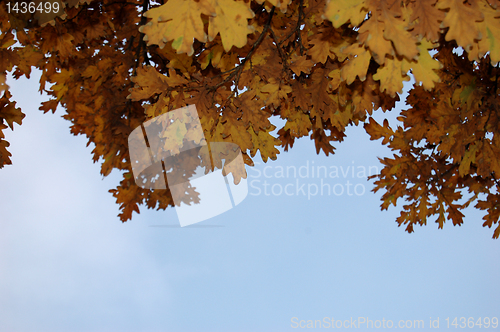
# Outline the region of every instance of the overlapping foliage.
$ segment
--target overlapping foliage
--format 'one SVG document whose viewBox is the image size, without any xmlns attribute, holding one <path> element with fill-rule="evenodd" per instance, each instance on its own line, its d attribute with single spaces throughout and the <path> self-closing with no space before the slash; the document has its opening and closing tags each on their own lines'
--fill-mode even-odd
<svg viewBox="0 0 500 332">
<path fill-rule="evenodd" d="M 5 84 L 5 72 L 14 70 L 14 77 L 29 76 L 32 67 L 41 69 L 40 89 L 52 97 L 39 108 L 45 112 L 54 111 L 59 104 L 64 107 L 73 134 L 85 134 L 94 145 L 94 161 L 102 160 L 102 174 L 107 176 L 113 168 L 124 171 L 121 185 L 111 191 L 120 205 L 122 221 L 129 220 L 140 203 L 159 210 L 174 205 L 169 191 L 145 190 L 134 184 L 127 148 L 127 135 L 145 120 L 189 104 L 196 104 L 207 141 L 231 141 L 241 146 L 246 164 L 252 165 L 257 151 L 264 161 L 276 159 L 281 145 L 286 150 L 293 146 L 295 139 L 307 136 L 314 140 L 317 152 L 334 153 L 334 144 L 344 140 L 346 126 L 362 124 L 372 139 L 380 139 L 394 151 L 394 157 L 381 159 L 384 166 L 375 183 L 375 191 L 383 190 L 382 209 L 402 199 L 406 202 L 397 222 L 412 233 L 414 227 L 435 220 L 441 229 L 448 218 L 455 225 L 463 224 L 462 210 L 475 201 L 476 207 L 486 211 L 483 226 L 496 227 L 493 237 L 499 238 L 500 196 L 500 100 L 498 87 L 500 70 L 500 0 L 297 0 L 157 0 L 36 0 L 60 4 L 63 9 L 50 15 L 9 13 L 5 3 L 0 4 L 0 91 L 0 118 L 12 129 L 14 122 L 20 124 L 24 115 L 15 106 Z M 410 74 L 416 81 L 406 101 L 410 108 L 399 115 L 402 127 L 392 128 L 386 120 L 380 125 L 371 116 L 374 110 L 391 110 Z M 0 133 L 0 166 L 10 164 L 8 144 Z M 286 121 L 276 137 L 270 134 L 275 128 L 268 120 L 277 115 Z"/>
</svg>

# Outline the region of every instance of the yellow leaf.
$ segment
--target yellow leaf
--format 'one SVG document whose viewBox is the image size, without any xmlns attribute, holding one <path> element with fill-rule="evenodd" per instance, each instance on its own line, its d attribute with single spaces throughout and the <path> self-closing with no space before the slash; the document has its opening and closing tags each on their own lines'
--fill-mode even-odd
<svg viewBox="0 0 500 332">
<path fill-rule="evenodd" d="M 299 109 L 298 111 L 293 112 L 288 118 L 287 116 L 287 121 L 284 127 L 284 130 L 288 130 L 293 137 L 298 137 L 307 136 L 312 127 L 311 121 L 309 116 Z"/>
<path fill-rule="evenodd" d="M 228 143 L 227 145 L 229 145 L 226 149 L 224 156 L 225 161 L 224 166 L 222 172 L 224 176 L 226 176 L 231 173 L 233 176 L 233 181 L 235 185 L 239 184 L 242 178 L 245 179 L 247 178 L 247 173 L 245 168 L 245 164 L 242 162 L 238 162 L 238 158 L 243 162 L 242 153 L 240 148 L 233 144 Z"/>
<path fill-rule="evenodd" d="M 348 22 L 356 26 L 360 24 L 364 19 L 367 13 L 364 0 L 328 0 L 327 6 L 325 10 L 324 17 L 331 21 L 334 27 L 337 28 Z"/>
<path fill-rule="evenodd" d="M 402 75 L 402 61 L 396 57 L 392 58 L 386 58 L 385 64 L 377 69 L 377 73 L 373 75 L 373 79 L 380 81 L 380 88 L 381 92 L 386 91 L 391 97 L 395 97 L 396 93 L 402 92 L 403 86 L 403 81 L 407 81 L 410 79 L 406 74 Z"/>
<path fill-rule="evenodd" d="M 273 82 L 266 85 L 261 88 L 262 95 L 265 99 L 266 106 L 272 104 L 276 107 L 280 106 L 281 102 L 281 99 L 287 99 L 287 94 L 292 92 L 292 88 L 287 85 L 282 85 Z"/>
<path fill-rule="evenodd" d="M 187 133 L 186 124 L 177 119 L 172 123 L 168 124 L 162 132 L 161 135 L 165 139 L 164 148 L 165 151 L 170 151 L 173 155 L 179 153 L 183 145 L 183 141 Z"/>
<path fill-rule="evenodd" d="M 414 59 L 418 56 L 418 51 L 415 38 L 408 32 L 406 26 L 406 22 L 400 19 L 397 19 L 391 15 L 385 15 L 384 19 L 385 25 L 384 34 L 384 38 L 392 41 L 396 50 L 398 54 L 403 56 L 410 60 Z"/>
<path fill-rule="evenodd" d="M 341 81 L 341 73 L 340 69 L 333 69 L 328 75 L 331 79 L 328 83 L 328 90 L 329 92 L 337 90 L 339 88 Z"/>
<path fill-rule="evenodd" d="M 365 123 L 364 128 L 370 136 L 370 140 L 376 140 L 380 138 L 383 138 L 382 144 L 384 145 L 390 143 L 391 139 L 394 134 L 393 130 L 391 128 L 387 119 L 384 119 L 383 126 L 379 124 L 372 118 L 370 118 L 368 123 Z"/>
<path fill-rule="evenodd" d="M 463 177 L 464 176 L 469 174 L 470 166 L 471 163 L 475 163 L 476 161 L 476 151 L 477 153 L 479 147 L 475 144 L 471 144 L 468 149 L 465 153 L 459 167 L 459 175 Z"/>
<path fill-rule="evenodd" d="M 73 69 L 68 70 L 64 69 L 62 69 L 60 73 L 58 73 L 54 74 L 52 78 L 55 83 L 51 88 L 51 90 L 55 92 L 55 96 L 57 97 L 57 100 L 61 100 L 66 94 L 69 89 L 69 85 L 67 84 L 72 78 L 74 74 L 74 73 Z"/>
<path fill-rule="evenodd" d="M 483 20 L 483 15 L 478 9 L 476 1 L 472 1 L 473 6 L 466 4 L 465 5 L 463 0 L 439 0 L 436 6 L 441 9 L 449 9 L 441 25 L 443 27 L 450 27 L 445 38 L 447 41 L 456 40 L 457 44 L 467 50 L 471 47 L 475 40 L 481 38 L 481 34 L 475 22 Z"/>
<path fill-rule="evenodd" d="M 487 3 L 481 1 L 480 5 L 481 9 L 484 15 L 484 21 L 476 23 L 482 35 L 482 39 L 478 41 L 478 45 L 479 57 L 481 57 L 488 52 L 490 56 L 492 64 L 500 63 L 500 8 L 494 9 L 490 7 Z"/>
<path fill-rule="evenodd" d="M 483 155 L 486 162 L 486 163 L 490 165 L 487 168 L 489 172 L 493 171 L 497 176 L 497 178 L 500 173 L 500 163 L 498 159 L 500 148 L 498 145 L 496 147 L 495 145 L 490 143 L 490 141 L 488 141 L 483 144 L 482 149 L 483 147 Z"/>
<path fill-rule="evenodd" d="M 372 53 L 374 60 L 381 65 L 384 64 L 386 55 L 394 55 L 394 50 L 390 41 L 384 38 L 384 32 L 386 28 L 385 23 L 377 19 L 379 15 L 375 12 L 373 16 L 363 24 L 359 30 L 359 34 L 358 39 L 359 43 L 363 43 L 369 48 Z"/>
<path fill-rule="evenodd" d="M 424 89 L 429 90 L 434 88 L 434 82 L 441 82 L 439 77 L 434 70 L 439 70 L 442 66 L 439 62 L 432 58 L 428 50 L 434 48 L 433 44 L 426 39 L 422 39 L 418 47 L 419 53 L 420 53 L 417 61 L 409 61 L 404 57 L 403 62 L 402 68 L 404 73 L 411 69 L 416 81 L 422 83 Z"/>
<path fill-rule="evenodd" d="M 198 59 L 198 61 L 200 64 L 202 69 L 204 69 L 211 63 L 214 68 L 218 68 L 218 65 L 222 57 L 223 53 L 224 53 L 223 48 L 221 45 L 218 44 L 213 47 L 202 52 L 202 53 Z"/>
<path fill-rule="evenodd" d="M 230 113 L 230 114 L 224 116 L 224 123 L 221 121 L 218 123 L 216 131 L 221 131 L 223 139 L 230 137 L 230 141 L 236 144 L 240 147 L 242 151 L 245 151 L 252 148 L 251 136 L 249 132 L 241 128 L 243 121 L 236 119 L 235 114 Z"/>
<path fill-rule="evenodd" d="M 253 18 L 254 14 L 250 8 L 248 3 L 236 0 L 215 0 L 215 16 L 210 16 L 208 34 L 211 42 L 219 32 L 220 34 L 225 52 L 227 52 L 234 46 L 241 48 L 247 44 L 247 35 L 254 32 L 253 27 L 248 24 L 248 19 Z"/>
<path fill-rule="evenodd" d="M 31 45 L 29 45 L 19 50 L 18 53 L 20 56 L 20 60 L 18 65 L 18 69 L 22 71 L 29 78 L 31 71 L 31 66 L 36 66 L 45 61 L 44 56 L 41 52 Z"/>
<path fill-rule="evenodd" d="M 144 40 L 148 41 L 148 45 L 155 44 L 163 48 L 166 42 L 172 41 L 172 46 L 179 53 L 186 53 L 190 56 L 194 53 L 193 44 L 195 38 L 202 42 L 207 41 L 207 36 L 204 31 L 204 25 L 201 16 L 203 7 L 197 2 L 193 0 L 169 0 L 164 5 L 151 9 L 144 14 L 147 17 L 152 19 L 152 21 L 138 29 L 145 34 Z"/>
<path fill-rule="evenodd" d="M 222 71 L 228 71 L 234 68 L 235 68 L 236 65 L 240 63 L 239 57 L 237 52 L 231 52 L 229 53 L 225 53 L 221 58 L 219 62 L 217 63 L 216 68 L 220 69 Z"/>
<path fill-rule="evenodd" d="M 271 126 L 266 130 L 260 130 L 256 134 L 252 126 L 249 126 L 248 130 L 252 138 L 251 139 L 253 143 L 253 147 L 251 150 L 251 156 L 254 157 L 258 149 L 260 151 L 261 157 L 264 162 L 267 162 L 268 158 L 275 160 L 277 159 L 277 154 L 279 154 L 279 150 L 274 146 L 280 146 L 281 142 L 269 133 L 277 127 Z"/>
<path fill-rule="evenodd" d="M 72 42 L 73 42 L 74 38 L 71 34 L 67 33 L 64 34 L 57 37 L 57 42 L 56 47 L 54 47 L 53 51 L 58 51 L 59 53 L 62 57 L 66 57 L 70 56 L 73 52 L 75 48 L 75 47 Z"/>
<path fill-rule="evenodd" d="M 16 42 L 14 35 L 11 33 L 7 33 L 2 36 L 1 34 L 0 45 L 0 49 L 7 49 L 11 46 L 15 44 Z"/>
<path fill-rule="evenodd" d="M 366 79 L 366 75 L 371 58 L 370 52 L 363 46 L 356 43 L 344 49 L 344 53 L 350 54 L 349 59 L 346 64 L 342 67 L 341 74 L 342 79 L 346 80 L 347 84 L 351 84 L 355 80 L 357 75 L 362 82 Z"/>
</svg>

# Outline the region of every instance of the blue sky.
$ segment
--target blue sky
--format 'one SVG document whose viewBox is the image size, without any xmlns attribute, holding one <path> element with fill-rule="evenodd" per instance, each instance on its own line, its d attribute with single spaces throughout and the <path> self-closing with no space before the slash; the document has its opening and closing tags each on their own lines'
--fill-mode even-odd
<svg viewBox="0 0 500 332">
<path fill-rule="evenodd" d="M 99 173 L 99 164 L 93 164 L 85 138 L 72 136 L 62 111 L 45 115 L 37 109 L 43 99 L 37 92 L 37 74 L 30 80 L 9 81 L 14 97 L 27 116 L 14 132 L 6 131 L 14 164 L 0 170 L 0 331 L 296 331 L 293 321 L 338 319 L 343 321 L 363 317 L 375 321 L 424 320 L 424 331 L 429 329 L 429 319 L 440 319 L 440 328 L 447 331 L 445 318 L 499 317 L 500 242 L 491 239 L 493 230 L 481 227 L 482 212 L 468 208 L 463 227 L 454 227 L 448 222 L 442 231 L 433 222 L 409 235 L 395 223 L 400 207 L 380 212 L 380 193 L 373 194 L 371 182 L 347 172 L 338 178 L 265 177 L 264 173 L 272 175 L 282 167 L 326 166 L 346 170 L 380 167 L 377 157 L 389 156 L 391 152 L 378 141 L 370 141 L 362 128 L 349 128 L 347 140 L 338 145 L 334 156 L 316 155 L 313 142 L 307 138 L 299 140 L 290 152 L 283 152 L 275 162 L 259 163 L 255 169 L 248 169 L 249 196 L 234 209 L 199 224 L 219 227 L 170 227 L 179 224 L 175 210 L 157 211 L 143 209 L 128 223 L 120 223 L 117 206 L 108 190 L 118 185 L 121 176 L 115 171 L 104 180 Z M 308 196 L 294 190 L 294 195 L 264 195 L 264 180 L 277 193 L 288 184 L 320 185 L 321 181 L 345 190 L 343 194 Z M 360 192 L 347 194 L 347 181 Z"/>
</svg>

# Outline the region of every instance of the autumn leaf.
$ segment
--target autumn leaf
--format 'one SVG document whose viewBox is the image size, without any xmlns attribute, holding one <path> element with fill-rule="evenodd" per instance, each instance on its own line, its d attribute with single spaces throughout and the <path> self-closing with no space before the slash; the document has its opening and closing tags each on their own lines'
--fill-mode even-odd
<svg viewBox="0 0 500 332">
<path fill-rule="evenodd" d="M 376 14 L 364 23 L 359 30 L 358 41 L 362 44 L 367 46 L 371 52 L 375 61 L 381 65 L 385 63 L 385 59 L 387 55 L 394 55 L 394 50 L 392 46 L 391 42 L 384 37 L 384 33 L 386 26 L 383 21 L 378 20 L 378 14 Z"/>
<path fill-rule="evenodd" d="M 483 38 L 475 22 L 482 21 L 484 17 L 483 13 L 478 10 L 477 6 L 477 2 L 473 1 L 472 5 L 466 4 L 460 0 L 439 0 L 437 6 L 439 9 L 449 9 L 441 25 L 443 27 L 448 27 L 449 29 L 446 35 L 446 41 L 456 40 L 457 44 L 467 50 L 471 47 L 475 40 Z"/>
<path fill-rule="evenodd" d="M 310 55 L 312 60 L 315 62 L 325 63 L 329 57 L 334 60 L 336 57 L 335 53 L 331 50 L 332 46 L 330 42 L 327 40 L 322 39 L 321 35 L 314 35 L 312 39 L 308 43 L 313 46 L 308 49 L 308 54 Z"/>
<path fill-rule="evenodd" d="M 279 8 L 282 13 L 286 13 L 287 7 L 291 2 L 293 0 L 257 0 L 256 2 L 260 4 L 264 3 L 264 1 L 267 1 L 274 6 L 278 8 Z"/>
<path fill-rule="evenodd" d="M 3 124 L 4 120 L 13 131 L 14 127 L 14 122 L 21 126 L 22 121 L 25 116 L 26 115 L 21 112 L 20 108 L 16 108 L 15 105 L 17 103 L 10 101 L 12 96 L 9 91 L 5 91 L 0 99 L 0 124 Z"/>
<path fill-rule="evenodd" d="M 265 101 L 266 105 L 273 105 L 277 108 L 280 104 L 280 99 L 286 98 L 287 94 L 292 92 L 292 88 L 289 86 L 281 86 L 277 83 L 272 82 L 266 85 L 261 88 L 262 96 Z"/>
<path fill-rule="evenodd" d="M 473 48 L 478 47 L 478 55 L 471 58 L 477 60 L 489 52 L 490 57 L 492 64 L 497 64 L 500 60 L 500 8 L 493 9 L 491 6 L 484 2 L 480 2 L 481 11 L 484 15 L 484 20 L 476 23 L 477 27 L 478 27 L 482 37 Z"/>
<path fill-rule="evenodd" d="M 155 68 L 151 67 L 143 67 L 138 69 L 137 76 L 132 81 L 137 85 L 132 89 L 130 91 L 130 95 L 126 97 L 135 101 L 139 100 L 146 99 L 156 94 L 158 94 L 168 88 L 169 82 L 173 80 L 160 74 Z M 180 83 L 184 81 L 181 79 L 175 83 Z M 171 75 L 174 77 L 176 75 Z"/>
<path fill-rule="evenodd" d="M 437 42 L 439 38 L 440 25 L 445 16 L 444 12 L 438 9 L 435 5 L 438 0 L 421 0 L 417 1 L 413 1 L 409 4 L 412 9 L 410 20 L 413 23 L 411 33 L 420 38 L 425 37 L 432 42 Z"/>
<path fill-rule="evenodd" d="M 358 76 L 361 81 L 363 81 L 366 79 L 366 75 L 371 58 L 370 52 L 364 47 L 360 45 L 355 44 L 344 49 L 344 53 L 350 54 L 349 60 L 342 68 L 341 75 L 343 80 L 346 80 L 347 84 L 351 84 Z"/>
<path fill-rule="evenodd" d="M 387 58 L 383 66 L 378 69 L 375 75 L 373 75 L 373 79 L 380 82 L 380 87 L 381 91 L 385 91 L 394 98 L 397 92 L 398 93 L 402 91 L 403 87 L 403 81 L 408 81 L 409 77 L 403 74 L 402 61 L 397 58 Z"/>
<path fill-rule="evenodd" d="M 315 142 L 316 153 L 319 154 L 320 151 L 323 151 L 325 154 L 327 156 L 334 153 L 334 148 L 330 143 L 331 140 L 329 138 L 324 131 L 320 129 L 316 129 L 311 135 L 311 140 L 312 138 Z"/>
<path fill-rule="evenodd" d="M 303 73 L 308 74 L 311 72 L 311 69 L 314 64 L 312 61 L 307 59 L 306 56 L 298 56 L 295 54 L 293 54 L 292 59 L 292 61 L 290 65 L 290 69 L 297 75 L 300 75 L 303 71 Z"/>
<path fill-rule="evenodd" d="M 385 15 L 384 20 L 385 25 L 384 34 L 384 38 L 392 42 L 396 51 L 399 55 L 403 56 L 407 59 L 411 60 L 416 58 L 418 54 L 417 44 L 416 46 L 417 41 L 407 30 L 407 24 L 404 20 L 395 18 L 393 15 Z"/>
<path fill-rule="evenodd" d="M 385 118 L 383 125 L 384 126 L 379 125 L 373 118 L 370 118 L 368 123 L 364 125 L 364 127 L 367 133 L 371 136 L 370 140 L 375 140 L 380 138 L 384 138 L 382 142 L 383 145 L 388 144 L 391 140 L 391 139 L 394 134 L 393 130 L 389 127 L 389 122 Z"/>
<path fill-rule="evenodd" d="M 227 149 L 227 153 L 224 164 L 223 169 L 223 175 L 226 176 L 229 174 L 232 174 L 234 180 L 233 181 L 234 184 L 237 185 L 241 182 L 241 179 L 247 179 L 247 174 L 244 163 L 242 161 L 242 156 L 241 152 L 235 144 L 234 149 L 231 148 Z"/>
<path fill-rule="evenodd" d="M 186 124 L 177 119 L 172 123 L 170 123 L 166 126 L 162 128 L 164 128 L 160 136 L 164 138 L 164 145 L 163 149 L 166 151 L 170 151 L 173 155 L 179 154 L 181 149 L 183 145 L 183 142 L 187 132 Z"/>
<path fill-rule="evenodd" d="M 466 151 L 462 160 L 460 164 L 459 171 L 460 176 L 464 176 L 469 173 L 471 163 L 475 163 L 476 161 L 476 154 L 478 150 L 478 145 L 474 144 L 475 145 L 469 146 L 469 147 L 467 151 Z"/>
<path fill-rule="evenodd" d="M 4 124 L 4 120 L 7 123 L 11 130 L 14 130 L 14 122 L 21 126 L 22 121 L 25 116 L 20 109 L 15 107 L 16 103 L 10 100 L 12 96 L 8 90 L 4 91 L 2 96 L 0 99 L 0 168 L 2 168 L 6 165 L 12 164 L 11 158 L 11 153 L 6 149 L 11 145 L 5 140 L 5 136 L 3 130 L 9 128 Z"/>
<path fill-rule="evenodd" d="M 204 30 L 204 25 L 201 16 L 203 7 L 197 2 L 193 0 L 170 0 L 163 5 L 159 7 L 151 9 L 143 15 L 153 20 L 138 30 L 145 34 L 144 40 L 151 44 L 155 44 L 163 48 L 166 42 L 172 41 L 172 46 L 179 53 L 186 53 L 191 56 L 194 51 L 192 44 L 195 38 L 203 42 L 207 40 L 207 36 Z"/>
<path fill-rule="evenodd" d="M 242 151 L 245 151 L 253 148 L 251 132 L 240 129 L 240 122 L 233 114 L 229 114 L 224 117 L 224 122 L 220 121 L 218 125 L 218 129 L 222 132 L 223 139 L 228 139 L 229 141 L 238 145 Z"/>
<path fill-rule="evenodd" d="M 249 132 L 251 136 L 251 140 L 253 144 L 253 147 L 250 151 L 252 158 L 256 155 L 257 149 L 260 153 L 261 157 L 264 162 L 267 162 L 269 158 L 272 160 L 276 160 L 279 153 L 279 151 L 276 146 L 280 145 L 280 141 L 269 133 L 275 129 L 274 125 L 265 131 L 261 130 L 256 133 L 251 125 Z"/>
<path fill-rule="evenodd" d="M 488 170 L 490 170 L 494 172 L 497 176 L 500 175 L 500 162 L 499 162 L 497 157 L 500 150 L 498 144 L 494 145 L 490 144 L 490 142 L 485 142 L 487 143 L 483 143 L 483 152 L 485 161 L 489 164 Z"/>
<path fill-rule="evenodd" d="M 247 35 L 253 32 L 254 28 L 248 24 L 248 19 L 252 18 L 254 15 L 253 11 L 249 8 L 248 3 L 238 0 L 213 0 L 216 1 L 215 7 L 216 9 L 215 15 L 211 16 L 208 31 L 209 39 L 212 41 L 219 32 L 221 37 L 223 48 L 227 52 L 234 46 L 241 48 L 247 44 Z"/>
<path fill-rule="evenodd" d="M 411 70 L 417 82 L 421 82 L 423 86 L 427 91 L 433 88 L 435 84 L 434 83 L 440 81 L 440 78 L 436 72 L 436 71 L 442 67 L 440 63 L 432 58 L 428 51 L 435 46 L 426 39 L 422 39 L 418 46 L 419 54 L 418 59 L 414 61 L 408 61 L 407 59 L 403 59 L 402 69 L 404 73 Z"/>
<path fill-rule="evenodd" d="M 360 24 L 367 14 L 364 0 L 338 0 L 336 1 L 332 0 L 328 0 L 326 10 L 325 9 L 324 17 L 330 20 L 335 28 L 338 28 L 344 24 L 348 22 L 354 25 Z"/>
<path fill-rule="evenodd" d="M 301 111 L 295 111 L 291 115 L 287 117 L 287 121 L 284 127 L 284 130 L 288 131 L 295 137 L 300 137 L 308 135 L 312 125 L 310 119 L 308 115 Z"/>
</svg>

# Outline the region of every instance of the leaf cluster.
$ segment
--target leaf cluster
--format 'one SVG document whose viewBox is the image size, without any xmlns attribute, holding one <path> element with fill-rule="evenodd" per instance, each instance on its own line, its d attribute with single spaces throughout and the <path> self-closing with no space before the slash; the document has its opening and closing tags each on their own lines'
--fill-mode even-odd
<svg viewBox="0 0 500 332">
<path fill-rule="evenodd" d="M 394 151 L 394 157 L 380 160 L 384 166 L 375 183 L 374 191 L 383 190 L 382 210 L 402 199 L 407 201 L 397 222 L 412 233 L 415 225 L 425 225 L 433 215 L 440 229 L 448 218 L 456 226 L 463 223 L 462 210 L 475 201 L 476 207 L 486 211 L 483 226 L 496 227 L 493 237 L 499 238 L 500 196 L 500 128 L 499 115 L 500 9 L 498 0 L 297 0 L 84 0 L 58 0 L 64 10 L 49 17 L 21 16 L 8 13 L 4 3 L 0 4 L 0 91 L 4 90 L 0 105 L 0 118 L 12 128 L 14 122 L 21 124 L 23 115 L 11 100 L 4 74 L 12 70 L 15 77 L 29 76 L 33 67 L 41 69 L 40 89 L 52 97 L 39 108 L 46 113 L 62 105 L 73 134 L 84 134 L 94 146 L 93 159 L 101 162 L 101 173 L 106 177 L 114 168 L 123 172 L 123 181 L 112 192 L 121 208 L 120 217 L 126 222 L 141 203 L 150 208 L 164 209 L 174 205 L 170 191 L 148 190 L 138 187 L 133 180 L 127 143 L 129 133 L 146 120 L 190 104 L 197 106 L 206 141 L 235 143 L 242 149 L 245 163 L 252 166 L 257 153 L 264 161 L 277 159 L 279 146 L 287 150 L 293 146 L 296 139 L 307 136 L 314 141 L 317 153 L 334 154 L 334 145 L 344 140 L 346 126 L 363 124 L 371 139 L 380 139 Z M 410 75 L 416 80 L 406 101 L 409 106 L 399 117 L 402 127 L 392 128 L 387 121 L 379 125 L 371 116 L 375 110 L 391 111 Z M 0 131 L 0 167 L 10 163 L 8 145 Z M 275 128 L 269 120 L 273 115 L 285 119 L 283 127 Z M 236 179 L 247 176 L 243 170 L 232 170 Z M 277 137 L 271 134 L 277 128 Z"/>
</svg>

